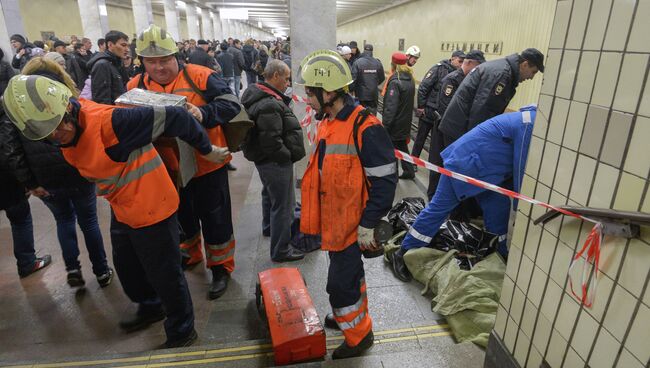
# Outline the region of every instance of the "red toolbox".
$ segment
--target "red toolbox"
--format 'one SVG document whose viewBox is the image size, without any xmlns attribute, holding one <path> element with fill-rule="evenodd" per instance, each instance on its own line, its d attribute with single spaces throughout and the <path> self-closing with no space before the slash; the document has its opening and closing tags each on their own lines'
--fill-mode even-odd
<svg viewBox="0 0 650 368">
<path fill-rule="evenodd" d="M 258 309 L 261 315 L 266 317 L 270 330 L 276 366 L 321 358 L 326 354 L 326 339 L 325 332 L 312 301 L 301 273 L 297 268 L 275 268 L 258 273 L 259 280 L 256 290 L 256 298 Z"/>
</svg>

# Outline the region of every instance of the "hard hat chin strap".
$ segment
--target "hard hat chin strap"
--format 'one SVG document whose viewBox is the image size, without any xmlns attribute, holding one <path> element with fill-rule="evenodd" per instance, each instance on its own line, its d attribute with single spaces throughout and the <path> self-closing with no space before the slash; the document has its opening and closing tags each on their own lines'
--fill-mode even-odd
<svg viewBox="0 0 650 368">
<path fill-rule="evenodd" d="M 334 103 L 345 94 L 343 91 L 336 91 L 336 95 L 328 102 L 324 101 L 323 95 L 326 91 L 321 88 L 315 94 L 320 106 L 319 110 L 315 116 L 317 120 L 322 120 L 326 113 L 325 111 L 324 111 L 326 107 L 333 107 Z"/>
<path fill-rule="evenodd" d="M 82 130 L 78 120 L 78 115 L 81 107 L 79 103 L 75 97 L 71 97 L 69 101 L 72 106 L 72 110 L 70 112 L 66 112 L 63 119 L 73 124 L 75 128 L 75 134 L 73 139 L 69 143 L 65 144 L 57 144 L 57 146 L 63 148 L 76 146 L 76 145 L 79 140 Z"/>
</svg>

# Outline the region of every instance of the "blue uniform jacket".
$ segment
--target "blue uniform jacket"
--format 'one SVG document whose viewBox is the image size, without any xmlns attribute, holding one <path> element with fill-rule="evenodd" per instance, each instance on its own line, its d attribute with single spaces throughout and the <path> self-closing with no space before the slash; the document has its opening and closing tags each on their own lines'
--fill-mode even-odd
<svg viewBox="0 0 650 368">
<path fill-rule="evenodd" d="M 512 178 L 514 191 L 519 193 L 523 178 L 525 166 L 536 114 L 536 106 L 530 105 L 521 108 L 518 112 L 508 113 L 496 116 L 480 124 L 457 140 L 441 152 L 445 168 L 478 179 L 494 184 L 499 185 L 508 179 Z M 476 195 L 485 189 L 456 180 L 452 180 L 452 185 L 456 195 L 459 200 Z"/>
</svg>

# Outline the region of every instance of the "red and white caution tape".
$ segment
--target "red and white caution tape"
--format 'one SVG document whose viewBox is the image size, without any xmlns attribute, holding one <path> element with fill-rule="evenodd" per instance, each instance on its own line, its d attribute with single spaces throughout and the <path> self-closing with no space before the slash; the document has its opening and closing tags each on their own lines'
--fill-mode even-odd
<svg viewBox="0 0 650 368">
<path fill-rule="evenodd" d="M 532 204 L 541 206 L 554 211 L 583 220 L 591 222 L 595 224 L 590 233 L 581 250 L 577 252 L 572 261 L 569 268 L 569 282 L 572 294 L 587 307 L 592 307 L 595 295 L 598 281 L 599 271 L 600 247 L 602 239 L 602 224 L 595 220 L 549 204 L 539 201 L 527 196 L 498 186 L 490 183 L 463 175 L 425 161 L 401 151 L 395 149 L 395 156 L 399 159 L 469 184 L 505 195 L 511 198 L 525 201 Z M 583 261 L 581 285 L 581 296 L 577 295 L 574 290 L 571 272 L 579 260 L 581 260 L 583 255 L 587 256 Z M 587 287 L 590 273 L 592 276 L 591 284 Z"/>
<path fill-rule="evenodd" d="M 321 122 L 315 118 L 315 112 L 311 106 L 308 104 L 305 108 L 306 115 L 300 122 L 301 127 L 306 131 L 307 139 L 311 146 L 314 143 L 316 136 L 318 124 Z M 308 100 L 304 98 L 294 94 L 292 96 L 292 100 L 297 103 L 303 103 L 307 104 Z"/>
<path fill-rule="evenodd" d="M 572 294 L 583 304 L 587 307 L 592 307 L 595 296 L 600 272 L 599 268 L 600 250 L 602 239 L 602 224 L 595 220 L 546 203 L 487 182 L 463 175 L 425 161 L 395 149 L 395 156 L 399 159 L 469 184 L 483 188 L 516 199 L 556 211 L 569 216 L 590 222 L 595 224 L 581 249 L 573 258 L 569 268 L 569 282 Z M 307 137 L 310 145 L 314 143 L 319 120 L 315 119 L 313 109 L 308 104 L 305 109 L 306 115 L 299 124 L 307 131 Z M 581 282 L 581 296 L 577 295 L 574 290 L 571 272 L 581 259 L 583 263 Z M 307 99 L 293 94 L 292 100 L 297 103 L 307 103 Z M 592 280 L 588 287 L 590 275 Z"/>
</svg>

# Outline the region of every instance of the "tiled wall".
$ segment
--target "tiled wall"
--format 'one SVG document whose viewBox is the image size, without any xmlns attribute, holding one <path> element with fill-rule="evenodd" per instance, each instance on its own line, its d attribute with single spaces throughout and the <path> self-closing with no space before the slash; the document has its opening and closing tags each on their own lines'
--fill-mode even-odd
<svg viewBox="0 0 650 368">
<path fill-rule="evenodd" d="M 557 4 L 534 132 L 523 190 L 525 194 L 549 203 L 609 208 L 650 213 L 649 173 L 650 169 L 650 84 L 648 80 L 650 47 L 650 0 L 559 0 Z M 544 359 L 551 367 L 612 367 L 639 368 L 650 366 L 650 227 L 641 227 L 641 239 L 627 239 L 607 237 L 602 249 L 601 270 L 596 300 L 592 308 L 582 307 L 570 293 L 567 272 L 571 258 L 584 241 L 592 225 L 568 217 L 558 218 L 543 226 L 533 225 L 532 220 L 544 213 L 543 209 L 522 203 L 519 207 L 512 238 L 510 254 L 495 327 L 495 331 L 522 367 L 539 367 Z"/>
</svg>

